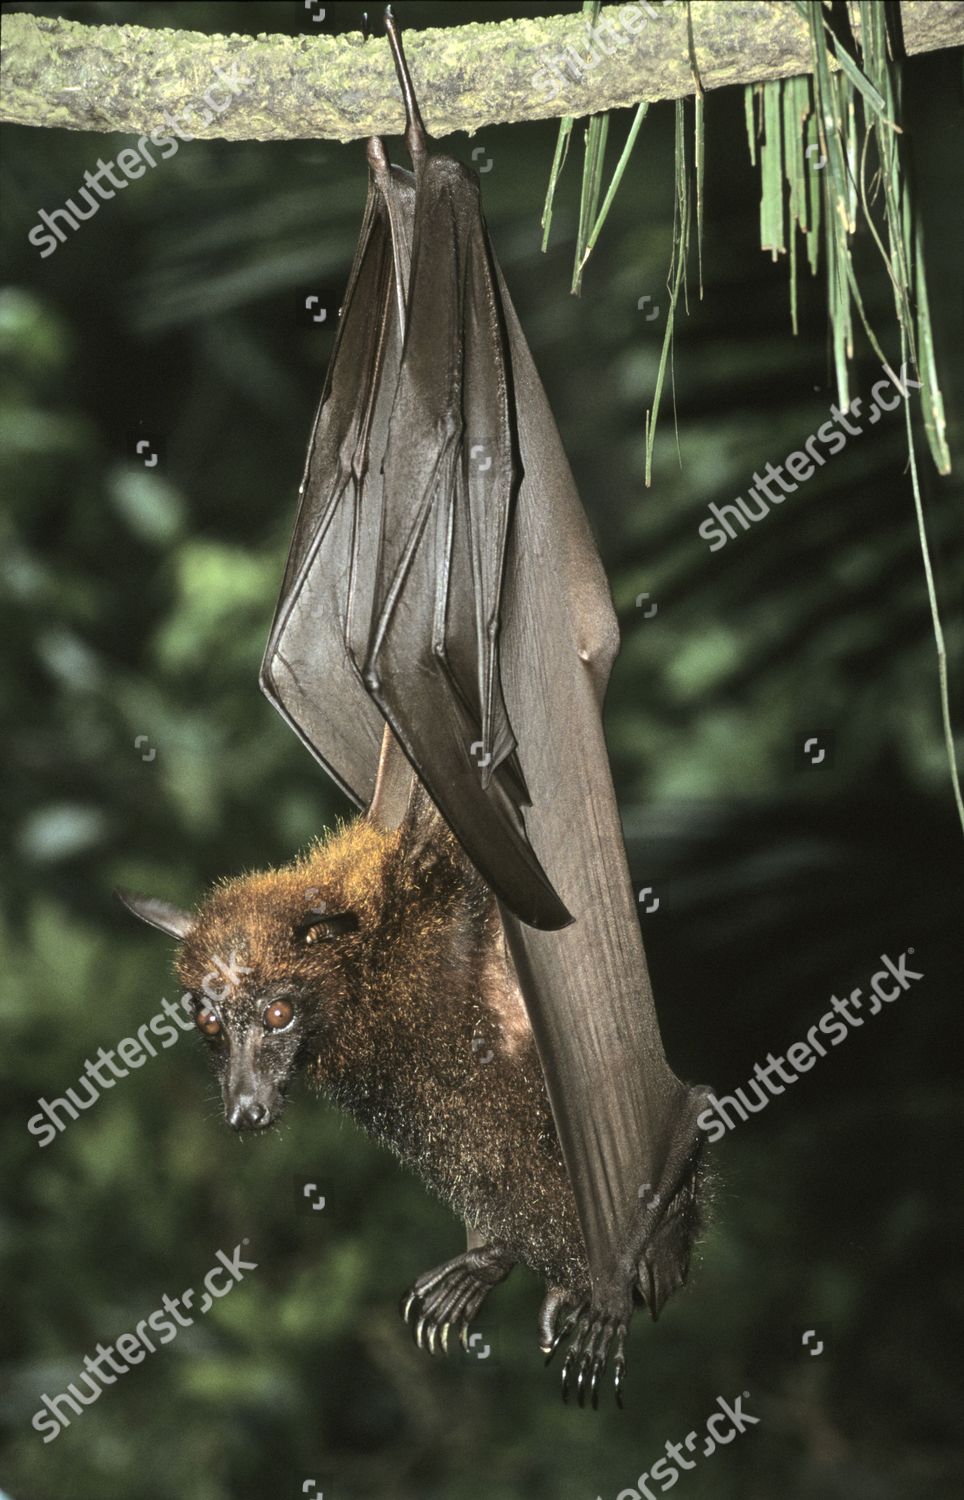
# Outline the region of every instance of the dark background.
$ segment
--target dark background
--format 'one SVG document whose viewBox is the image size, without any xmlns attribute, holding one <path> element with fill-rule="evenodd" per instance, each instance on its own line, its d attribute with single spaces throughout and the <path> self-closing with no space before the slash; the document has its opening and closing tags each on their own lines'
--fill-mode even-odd
<svg viewBox="0 0 964 1500">
<path fill-rule="evenodd" d="M 113 1047 L 176 996 L 165 939 L 133 924 L 110 899 L 119 883 L 191 904 L 214 877 L 287 859 L 347 807 L 257 690 L 257 672 L 280 580 L 302 460 L 365 200 L 364 144 L 194 142 L 146 174 L 43 261 L 25 238 L 40 209 L 59 207 L 126 138 L 7 127 L 3 167 L 3 630 L 3 1047 L 6 1456 L 0 1480 L 14 1500 L 280 1500 L 314 1477 L 327 1498 L 611 1500 L 725 1399 L 747 1391 L 760 1424 L 679 1479 L 687 1498 L 901 1500 L 960 1489 L 964 1468 L 954 1429 L 959 1155 L 960 841 L 940 733 L 937 673 L 899 411 L 853 441 L 791 499 L 715 555 L 696 534 L 708 504 L 745 494 L 753 469 L 783 459 L 829 416 L 824 283 L 803 278 L 801 336 L 790 337 L 786 270 L 758 250 L 759 181 L 748 160 L 741 89 L 707 96 L 705 297 L 678 318 L 675 369 L 682 468 L 665 399 L 652 490 L 642 487 L 644 429 L 665 317 L 672 208 L 672 104 L 653 106 L 578 301 L 568 295 L 581 163 L 577 142 L 557 202 L 553 248 L 539 255 L 539 219 L 556 132 L 552 122 L 495 128 L 445 143 L 464 160 L 481 143 L 486 216 L 604 555 L 624 633 L 606 718 L 635 881 L 661 897 L 644 930 L 667 1052 L 681 1076 L 733 1090 L 770 1051 L 784 1052 L 830 1004 L 911 945 L 925 978 L 713 1151 L 720 1186 L 691 1282 L 655 1327 L 638 1317 L 631 1333 L 627 1411 L 568 1411 L 535 1346 L 539 1285 L 521 1270 L 490 1300 L 491 1365 L 433 1362 L 415 1350 L 396 1314 L 397 1297 L 418 1273 L 461 1249 L 461 1229 L 391 1157 L 302 1090 L 277 1134 L 245 1141 L 225 1129 L 200 1047 L 188 1036 L 112 1089 L 44 1150 L 25 1128 L 39 1098 L 64 1094 L 99 1047 Z M 937 351 L 956 454 L 961 406 L 960 57 L 936 55 L 907 63 L 905 122 L 924 218 Z M 258 1267 L 204 1318 L 123 1378 L 47 1447 L 30 1425 L 42 1393 L 59 1394 L 91 1354 L 202 1276 L 246 1235 Z M 300 4 L 80 4 L 29 8 L 86 21 L 243 32 L 311 30 Z M 960 724 L 961 546 L 956 479 L 938 480 L 919 440 L 922 480 Z M 455 3 L 396 7 L 411 29 L 576 7 Z M 889 290 L 866 232 L 856 246 L 863 290 L 891 358 L 899 358 Z M 304 329 L 294 307 L 307 287 L 332 311 L 322 328 Z M 357 29 L 360 6 L 332 4 L 324 30 Z M 304 1180 L 322 1184 L 324 1214 L 295 1211 Z M 132 461 L 139 434 L 164 443 L 156 469 Z M 805 765 L 800 745 L 815 734 L 830 750 L 820 767 Z M 612 120 L 609 170 L 630 118 Z M 863 397 L 879 372 L 868 357 L 857 374 Z M 815 1358 L 800 1343 L 811 1327 L 825 1347 Z M 634 601 L 645 590 L 659 607 L 647 620 Z M 653 322 L 636 309 L 645 294 L 662 308 Z"/>
</svg>

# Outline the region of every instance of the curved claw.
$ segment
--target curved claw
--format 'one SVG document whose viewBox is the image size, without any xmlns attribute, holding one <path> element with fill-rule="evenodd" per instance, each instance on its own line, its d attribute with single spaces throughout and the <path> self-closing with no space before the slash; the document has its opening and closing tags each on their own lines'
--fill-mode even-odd
<svg viewBox="0 0 964 1500">
<path fill-rule="evenodd" d="M 627 1326 L 624 1322 L 617 1325 L 616 1336 L 616 1350 L 613 1367 L 614 1373 L 614 1390 L 616 1402 L 619 1409 L 625 1409 L 622 1396 L 624 1375 L 626 1367 L 625 1344 L 627 1333 Z"/>
<path fill-rule="evenodd" d="M 440 1331 L 440 1340 L 441 1348 L 446 1357 L 449 1355 L 448 1341 L 451 1329 L 451 1323 L 447 1321 L 442 1324 Z"/>
<path fill-rule="evenodd" d="M 547 1367 L 551 1362 L 564 1336 L 564 1332 L 560 1330 L 553 1338 L 552 1342 L 549 1348 L 545 1353 L 544 1365 Z"/>
<path fill-rule="evenodd" d="M 590 1325 L 590 1319 L 584 1315 L 579 1317 L 575 1336 L 566 1356 L 562 1370 L 562 1393 L 564 1402 L 568 1402 L 571 1376 L 575 1362 L 579 1355 L 585 1334 Z"/>
<path fill-rule="evenodd" d="M 402 1319 L 407 1323 L 410 1321 L 411 1310 L 418 1300 L 417 1293 L 412 1289 L 407 1295 L 403 1297 L 400 1303 L 400 1311 Z"/>
<path fill-rule="evenodd" d="M 583 1408 L 585 1404 L 586 1388 L 586 1378 L 589 1368 L 589 1354 L 587 1350 L 582 1357 L 579 1363 L 577 1374 L 576 1385 L 577 1399 L 579 1407 Z"/>
<path fill-rule="evenodd" d="M 582 1303 L 575 1307 L 568 1313 L 554 1336 L 550 1347 L 545 1356 L 545 1367 L 551 1362 L 561 1342 L 566 1338 L 573 1328 L 588 1304 Z"/>
<path fill-rule="evenodd" d="M 591 1403 L 594 1410 L 598 1409 L 599 1387 L 599 1382 L 603 1369 L 602 1363 L 597 1359 L 593 1364 L 590 1385 L 590 1393 Z"/>
<path fill-rule="evenodd" d="M 614 1387 L 616 1403 L 619 1409 L 624 1409 L 624 1404 L 622 1395 L 623 1379 L 625 1368 L 625 1360 L 622 1356 L 618 1356 L 614 1362 Z"/>
<path fill-rule="evenodd" d="M 567 1404 L 569 1395 L 569 1385 L 571 1370 L 574 1358 L 573 1352 L 570 1350 L 567 1354 L 562 1370 L 561 1383 L 562 1381 L 562 1399 Z"/>
</svg>

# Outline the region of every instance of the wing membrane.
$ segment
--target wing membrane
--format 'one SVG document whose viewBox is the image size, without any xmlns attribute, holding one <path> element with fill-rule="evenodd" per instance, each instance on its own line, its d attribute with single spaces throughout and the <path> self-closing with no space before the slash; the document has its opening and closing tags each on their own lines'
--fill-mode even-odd
<svg viewBox="0 0 964 1500">
<path fill-rule="evenodd" d="M 382 460 L 401 354 L 404 287 L 408 274 L 409 236 L 403 231 L 413 214 L 414 188 L 410 174 L 395 169 L 381 178 L 372 173 L 363 223 L 332 357 L 312 435 L 300 496 L 300 503 L 279 602 L 262 669 L 263 690 L 342 789 L 361 807 L 370 804 L 374 789 L 385 721 L 361 681 L 359 668 L 368 648 L 382 511 Z"/>
</svg>

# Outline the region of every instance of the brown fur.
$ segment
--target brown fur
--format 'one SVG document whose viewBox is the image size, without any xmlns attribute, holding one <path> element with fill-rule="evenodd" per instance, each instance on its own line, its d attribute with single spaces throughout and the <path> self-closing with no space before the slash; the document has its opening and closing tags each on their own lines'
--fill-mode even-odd
<svg viewBox="0 0 964 1500">
<path fill-rule="evenodd" d="M 425 1179 L 483 1241 L 504 1241 L 513 1255 L 546 1279 L 581 1297 L 588 1289 L 588 1271 L 573 1197 L 562 1159 L 537 1053 L 514 974 L 508 962 L 496 904 L 440 820 L 427 833 L 410 818 L 393 833 L 360 818 L 342 827 L 289 866 L 227 881 L 210 893 L 180 951 L 177 969 L 184 984 L 198 996 L 216 955 L 250 969 L 217 1003 L 227 1031 L 253 1020 L 269 998 L 283 993 L 293 999 L 301 1033 L 293 1065 Z M 308 947 L 295 933 L 299 923 L 323 902 L 328 913 L 354 912 L 359 927 Z M 265 1057 L 279 1056 L 278 1041 L 267 1043 Z"/>
</svg>

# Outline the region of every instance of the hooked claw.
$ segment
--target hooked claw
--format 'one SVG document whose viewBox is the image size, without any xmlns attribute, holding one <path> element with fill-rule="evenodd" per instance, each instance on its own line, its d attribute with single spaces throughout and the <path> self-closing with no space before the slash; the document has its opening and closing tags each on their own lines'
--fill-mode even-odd
<svg viewBox="0 0 964 1500">
<path fill-rule="evenodd" d="M 553 1338 L 550 1347 L 545 1353 L 545 1364 L 547 1367 L 552 1360 L 560 1344 L 569 1334 L 588 1304 L 582 1303 L 575 1307 L 567 1314 Z"/>
</svg>

